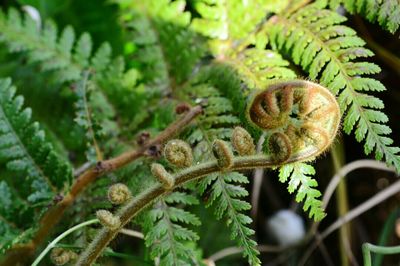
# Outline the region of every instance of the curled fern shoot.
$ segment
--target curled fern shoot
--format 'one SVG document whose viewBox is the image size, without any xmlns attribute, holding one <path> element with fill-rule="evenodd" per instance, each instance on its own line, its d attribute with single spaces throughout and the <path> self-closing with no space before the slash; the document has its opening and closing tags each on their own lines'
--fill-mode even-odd
<svg viewBox="0 0 400 266">
<path fill-rule="evenodd" d="M 295 158 L 299 161 L 305 161 L 304 158 L 308 156 L 307 160 L 312 160 L 327 149 L 332 143 L 335 138 L 340 122 L 340 109 L 334 96 L 325 88 L 313 82 L 298 80 L 279 82 L 270 85 L 263 91 L 254 93 L 249 102 L 247 109 L 248 119 L 254 126 L 266 131 L 267 135 L 267 151 L 273 156 L 278 156 L 277 160 L 283 162 L 291 157 Z"/>
<path fill-rule="evenodd" d="M 170 140 L 166 145 L 164 149 L 164 155 L 167 160 L 173 165 L 177 166 L 178 167 L 186 167 L 190 166 L 193 162 L 193 158 L 192 151 L 191 147 L 185 142 L 181 140 Z"/>
</svg>

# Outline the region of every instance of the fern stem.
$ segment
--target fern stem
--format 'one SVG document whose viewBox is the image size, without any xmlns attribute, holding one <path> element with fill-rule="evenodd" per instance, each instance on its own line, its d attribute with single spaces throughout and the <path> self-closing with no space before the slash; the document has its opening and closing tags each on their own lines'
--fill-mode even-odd
<svg viewBox="0 0 400 266">
<path fill-rule="evenodd" d="M 124 153 L 119 156 L 99 163 L 95 166 L 86 171 L 77 178 L 71 188 L 69 193 L 53 208 L 45 214 L 40 223 L 40 227 L 32 241 L 33 245 L 32 250 L 46 238 L 52 228 L 58 223 L 66 209 L 73 203 L 75 199 L 82 191 L 99 177 L 105 174 L 116 170 L 143 156 L 145 156 L 148 149 L 158 144 L 163 143 L 177 134 L 197 116 L 202 112 L 202 108 L 199 105 L 192 108 L 179 119 L 166 128 L 166 129 L 153 139 L 150 140 L 138 149 Z M 17 258 L 18 254 L 15 255 Z"/>
<path fill-rule="evenodd" d="M 98 219 L 93 219 L 81 223 L 67 230 L 61 234 L 51 242 L 47 245 L 47 246 L 40 254 L 36 259 L 31 265 L 32 266 L 37 266 L 40 262 L 53 247 L 55 247 L 57 243 L 70 234 L 79 229 L 86 226 L 96 223 L 100 222 L 99 221 Z"/>
<path fill-rule="evenodd" d="M 118 231 L 141 211 L 147 207 L 157 199 L 169 192 L 172 189 L 168 189 L 163 188 L 162 184 L 156 184 L 140 194 L 129 202 L 114 215 L 120 218 L 121 224 L 120 228 L 113 230 L 104 227 L 100 231 L 95 239 L 89 244 L 87 248 L 80 256 L 76 265 L 82 266 L 85 265 L 92 265 L 113 238 L 117 235 Z M 220 172 L 221 170 L 216 161 L 210 161 L 182 170 L 174 175 L 175 180 L 174 189 L 189 181 L 195 180 L 213 173 Z M 282 165 L 273 160 L 269 156 L 263 155 L 255 155 L 253 156 L 246 156 L 234 158 L 232 167 L 228 171 L 235 171 L 252 169 L 257 168 L 273 168 Z M 295 162 L 301 161 L 302 158 L 293 157 L 289 160 L 284 162 L 285 164 Z"/>
</svg>

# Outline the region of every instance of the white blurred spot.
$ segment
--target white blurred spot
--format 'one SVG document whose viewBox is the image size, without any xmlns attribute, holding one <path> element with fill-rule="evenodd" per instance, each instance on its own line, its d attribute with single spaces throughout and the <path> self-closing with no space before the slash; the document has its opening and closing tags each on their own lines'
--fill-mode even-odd
<svg viewBox="0 0 400 266">
<path fill-rule="evenodd" d="M 293 245 L 297 243 L 304 238 L 305 234 L 305 228 L 304 223 L 301 217 L 292 211 L 290 210 L 280 210 L 271 217 L 267 222 L 267 226 L 268 230 L 276 240 L 280 246 L 285 247 Z"/>
<path fill-rule="evenodd" d="M 39 11 L 34 7 L 29 5 L 25 5 L 21 7 L 37 24 L 39 29 L 41 26 L 41 17 Z"/>
</svg>

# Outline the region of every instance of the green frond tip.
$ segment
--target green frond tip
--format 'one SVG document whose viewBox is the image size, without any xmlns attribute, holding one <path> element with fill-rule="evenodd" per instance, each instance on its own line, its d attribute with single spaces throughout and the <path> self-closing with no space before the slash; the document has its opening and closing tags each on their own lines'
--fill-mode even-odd
<svg viewBox="0 0 400 266">
<path fill-rule="evenodd" d="M 388 165 L 393 165 L 400 173 L 400 148 L 391 146 L 394 141 L 388 137 L 392 130 L 386 125 L 388 117 L 380 110 L 384 107 L 383 102 L 375 96 L 366 94 L 370 91 L 385 91 L 385 86 L 375 79 L 365 77 L 366 74 L 374 74 L 379 72 L 380 68 L 372 63 L 359 61 L 354 63 L 355 59 L 373 56 L 372 52 L 364 47 L 365 42 L 355 35 L 355 31 L 348 27 L 340 24 L 346 20 L 346 18 L 330 10 L 322 9 L 315 5 L 308 5 L 290 16 L 277 16 L 272 19 L 268 32 L 271 44 L 274 48 L 290 54 L 294 62 L 302 66 L 312 79 L 319 79 L 321 84 L 329 89 L 337 96 L 341 110 L 344 114 L 343 125 L 344 131 L 349 135 L 355 128 L 355 136 L 358 142 L 365 141 L 364 150 L 367 155 L 375 150 L 375 159 L 380 160 L 384 159 Z"/>
<path fill-rule="evenodd" d="M 213 174 L 207 177 L 200 182 L 200 191 L 205 191 L 209 186 L 211 189 L 211 193 L 207 207 L 213 206 L 215 210 L 215 214 L 218 219 L 227 218 L 227 223 L 231 228 L 231 238 L 237 241 L 238 243 L 243 249 L 244 256 L 247 258 L 250 265 L 261 265 L 261 262 L 258 257 L 259 252 L 256 248 L 257 244 L 251 237 L 255 232 L 247 226 L 252 223 L 252 219 L 243 213 L 251 208 L 250 204 L 240 199 L 240 198 L 248 196 L 248 192 L 239 184 L 244 184 L 248 183 L 247 177 L 237 172 L 233 172 L 231 173 L 223 173 Z"/>
<path fill-rule="evenodd" d="M 50 143 L 46 141 L 44 132 L 37 122 L 31 122 L 31 108 L 23 108 L 24 97 L 20 96 L 15 96 L 16 88 L 11 86 L 11 79 L 0 79 L 0 162 L 4 162 L 9 170 L 20 173 L 19 178 L 25 178 L 19 182 L 30 184 L 30 188 L 28 193 L 24 192 L 23 195 L 27 195 L 28 202 L 36 203 L 51 199 L 54 193 L 66 188 L 72 180 L 72 169 L 69 163 L 65 160 L 57 155 Z"/>
<path fill-rule="evenodd" d="M 157 256 L 160 260 L 160 265 L 173 265 L 180 266 L 197 264 L 198 262 L 192 248 L 188 247 L 194 245 L 199 238 L 198 235 L 186 227 L 193 226 L 198 226 L 201 224 L 199 218 L 191 213 L 182 209 L 171 205 L 191 205 L 200 203 L 195 197 L 182 192 L 174 192 L 169 195 L 155 204 L 152 210 L 150 210 L 144 225 L 145 237 L 145 243 L 147 247 L 151 247 L 151 256 L 154 260 Z"/>
<path fill-rule="evenodd" d="M 371 22 L 378 22 L 381 27 L 387 30 L 393 34 L 399 29 L 400 23 L 400 0 L 339 0 L 330 0 L 329 3 L 331 7 L 336 8 L 338 4 L 343 3 L 346 10 L 353 14 L 360 14 Z"/>
<path fill-rule="evenodd" d="M 292 193 L 297 190 L 296 197 L 296 202 L 300 202 L 304 200 L 303 211 L 309 211 L 309 218 L 313 218 L 315 222 L 323 219 L 326 215 L 322 207 L 322 201 L 318 199 L 321 195 L 321 192 L 315 188 L 318 185 L 316 180 L 311 177 L 315 174 L 315 170 L 312 166 L 305 163 L 295 163 L 281 167 L 279 171 L 279 180 L 283 183 L 289 180 L 288 187 L 288 191 Z"/>
</svg>

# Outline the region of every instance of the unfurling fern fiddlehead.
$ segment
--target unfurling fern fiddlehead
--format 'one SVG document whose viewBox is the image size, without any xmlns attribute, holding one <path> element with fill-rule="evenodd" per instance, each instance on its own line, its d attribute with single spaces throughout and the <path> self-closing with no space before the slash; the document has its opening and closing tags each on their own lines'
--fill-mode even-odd
<svg viewBox="0 0 400 266">
<path fill-rule="evenodd" d="M 326 150 L 330 145 L 335 136 L 339 126 L 340 116 L 340 110 L 335 98 L 327 89 L 317 84 L 311 82 L 299 80 L 280 82 L 270 85 L 267 90 L 255 93 L 252 97 L 246 113 L 250 122 L 257 127 L 266 130 L 269 138 L 266 147 L 266 152 L 271 154 L 274 160 L 278 162 L 283 162 L 288 160 L 295 161 L 303 161 L 314 158 Z"/>
<path fill-rule="evenodd" d="M 263 130 L 268 130 L 269 136 L 267 154 L 244 155 L 243 149 L 238 149 L 239 156 L 234 156 L 229 144 L 218 140 L 214 141 L 216 160 L 206 162 L 184 168 L 173 174 L 164 171 L 168 176 L 169 183 L 160 177 L 159 171 L 152 171 L 156 176 L 159 182 L 130 200 L 111 217 L 119 222 L 119 227 L 104 226 L 93 241 L 81 255 L 78 260 L 77 265 L 91 265 L 98 257 L 111 240 L 117 235 L 118 231 L 141 211 L 160 197 L 167 194 L 172 190 L 191 180 L 195 180 L 210 174 L 222 171 L 234 171 L 258 168 L 273 168 L 287 163 L 301 161 L 310 161 L 327 149 L 334 139 L 340 122 L 340 110 L 334 97 L 327 89 L 311 82 L 296 80 L 276 83 L 269 86 L 264 90 L 256 92 L 249 100 L 247 111 L 247 116 L 253 125 Z M 235 129 L 232 141 L 234 147 L 241 147 L 236 143 L 248 143 L 254 145 L 252 140 L 244 129 Z M 186 152 L 176 149 L 180 156 L 192 156 L 185 148 Z M 173 156 L 173 149 L 167 145 L 166 155 Z M 184 161 L 190 158 L 180 158 Z"/>
</svg>

